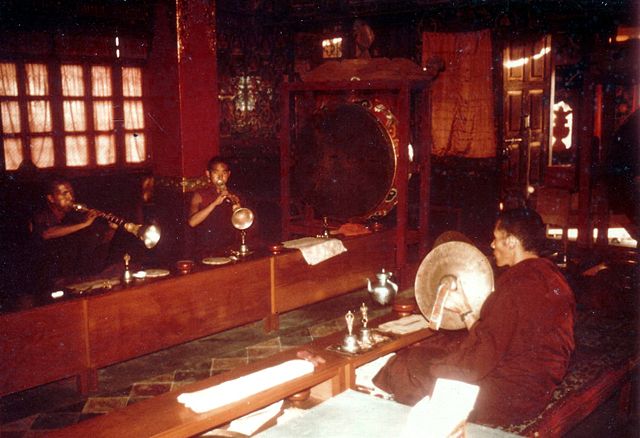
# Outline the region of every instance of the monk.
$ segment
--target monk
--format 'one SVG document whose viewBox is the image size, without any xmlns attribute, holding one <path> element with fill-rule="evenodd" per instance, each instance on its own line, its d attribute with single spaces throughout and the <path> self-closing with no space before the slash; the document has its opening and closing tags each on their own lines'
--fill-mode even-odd
<svg viewBox="0 0 640 438">
<path fill-rule="evenodd" d="M 36 212 L 29 225 L 31 232 L 31 248 L 35 278 L 31 279 L 36 282 L 37 287 L 45 289 L 51 286 L 59 286 L 82 277 L 96 274 L 106 268 L 112 240 L 117 226 L 99 217 L 98 211 L 90 209 L 86 212 L 75 211 L 75 192 L 70 182 L 65 179 L 54 178 L 46 184 L 46 207 Z"/>
<path fill-rule="evenodd" d="M 225 160 L 216 156 L 209 161 L 205 172 L 208 184 L 205 188 L 195 191 L 191 199 L 188 223 L 194 231 L 191 255 L 199 258 L 215 255 L 223 255 L 237 239 L 238 233 L 232 226 L 231 219 L 233 212 L 241 206 L 239 197 L 229 192 L 227 187 L 231 174 L 229 166 Z"/>
<path fill-rule="evenodd" d="M 536 212 L 525 207 L 502 212 L 494 228 L 492 247 L 497 266 L 509 267 L 497 280 L 495 290 L 486 300 L 476 321 L 460 281 L 451 286 L 445 309 L 458 315 L 468 329 L 451 332 L 440 332 L 416 346 L 401 351 L 386 364 L 374 378 L 374 383 L 380 388 L 392 394 L 399 403 L 412 404 L 430 394 L 437 378 L 455 379 L 480 386 L 474 410 L 468 420 L 493 426 L 506 426 L 519 423 L 541 412 L 551 399 L 554 390 L 564 377 L 575 344 L 573 330 L 576 299 L 564 278 L 553 263 L 538 256 L 545 238 L 544 224 Z"/>
</svg>

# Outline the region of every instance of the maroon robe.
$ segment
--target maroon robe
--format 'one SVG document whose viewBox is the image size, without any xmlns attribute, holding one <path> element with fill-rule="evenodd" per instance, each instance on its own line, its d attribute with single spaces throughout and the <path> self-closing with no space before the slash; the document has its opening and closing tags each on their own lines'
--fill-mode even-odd
<svg viewBox="0 0 640 438">
<path fill-rule="evenodd" d="M 559 271 L 549 260 L 536 258 L 522 261 L 509 269 L 498 279 L 495 290 L 484 303 L 479 319 L 469 331 L 446 332 L 442 331 L 418 345 L 401 351 L 386 364 L 374 379 L 375 384 L 382 389 L 393 394 L 400 403 L 413 404 L 430 393 L 437 378 L 455 379 L 480 386 L 480 392 L 469 420 L 492 425 L 516 424 L 541 412 L 551 399 L 554 390 L 565 375 L 571 354 L 575 347 L 573 332 L 575 301 L 572 291 Z"/>
<path fill-rule="evenodd" d="M 234 228 L 231 222 L 231 218 L 233 213 L 232 203 L 225 201 L 222 204 L 218 205 L 204 221 L 193 229 L 191 247 L 190 253 L 192 257 L 200 258 L 214 256 L 223 256 L 227 255 L 232 246 L 239 241 L 239 231 Z M 201 208 L 205 207 L 214 201 L 220 195 L 212 188 L 207 188 L 196 191 L 202 198 Z"/>
</svg>

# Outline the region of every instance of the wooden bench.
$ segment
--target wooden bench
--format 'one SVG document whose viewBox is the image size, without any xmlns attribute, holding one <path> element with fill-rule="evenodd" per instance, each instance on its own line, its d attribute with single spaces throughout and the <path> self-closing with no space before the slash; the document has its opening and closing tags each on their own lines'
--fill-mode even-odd
<svg viewBox="0 0 640 438">
<path fill-rule="evenodd" d="M 398 350 L 428 337 L 432 333 L 428 328 L 416 332 L 397 337 L 361 355 L 349 356 L 328 350 L 329 346 L 340 344 L 344 336 L 344 331 L 332 334 L 299 348 L 290 349 L 264 359 L 180 388 L 180 390 L 166 393 L 79 423 L 63 429 L 53 431 L 47 436 L 56 437 L 67 437 L 90 436 L 94 438 L 130 436 L 141 437 L 187 437 L 204 432 L 290 396 L 304 391 L 318 385 L 330 385 L 330 397 L 355 386 L 355 368 L 390 352 Z M 241 400 L 201 414 L 195 413 L 178 402 L 176 397 L 181 393 L 198 391 L 295 358 L 301 349 L 323 357 L 326 362 L 316 367 L 314 372 Z M 391 313 L 371 322 L 370 326 L 374 327 L 384 322 L 398 317 Z"/>
</svg>

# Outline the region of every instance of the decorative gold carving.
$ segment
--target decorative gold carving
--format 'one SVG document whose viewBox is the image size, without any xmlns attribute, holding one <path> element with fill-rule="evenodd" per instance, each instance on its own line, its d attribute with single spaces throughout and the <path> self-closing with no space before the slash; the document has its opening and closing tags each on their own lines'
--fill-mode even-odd
<svg viewBox="0 0 640 438">
<path fill-rule="evenodd" d="M 172 189 L 184 193 L 191 192 L 208 186 L 209 183 L 204 176 L 191 178 L 172 176 L 158 176 L 156 179 L 156 185 L 159 186 Z"/>
</svg>

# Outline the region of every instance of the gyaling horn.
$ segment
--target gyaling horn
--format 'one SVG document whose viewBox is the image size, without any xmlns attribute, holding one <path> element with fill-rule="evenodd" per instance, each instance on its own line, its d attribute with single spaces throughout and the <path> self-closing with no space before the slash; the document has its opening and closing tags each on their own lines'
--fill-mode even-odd
<svg viewBox="0 0 640 438">
<path fill-rule="evenodd" d="M 98 216 L 102 217 L 108 221 L 124 228 L 128 232 L 134 235 L 141 240 L 142 240 L 146 248 L 150 249 L 156 246 L 161 236 L 161 231 L 159 227 L 155 225 L 144 225 L 128 222 L 124 219 L 113 214 L 94 209 L 89 209 L 85 204 L 73 204 L 73 210 L 86 212 L 92 210 L 96 212 Z"/>
</svg>

